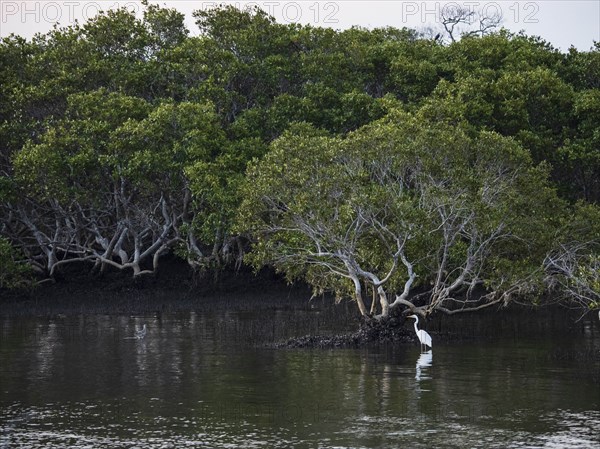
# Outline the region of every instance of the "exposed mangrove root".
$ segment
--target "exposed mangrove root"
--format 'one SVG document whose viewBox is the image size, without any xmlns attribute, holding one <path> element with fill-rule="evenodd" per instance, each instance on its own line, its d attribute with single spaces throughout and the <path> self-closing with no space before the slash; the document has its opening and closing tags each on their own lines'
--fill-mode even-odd
<svg viewBox="0 0 600 449">
<path fill-rule="evenodd" d="M 308 335 L 300 337 L 292 338 L 284 342 L 274 343 L 274 347 L 280 349 L 309 348 L 329 348 L 352 347 L 359 347 L 375 343 L 416 343 L 417 341 L 413 331 L 404 326 L 404 320 L 399 318 L 390 318 L 381 320 L 370 319 L 362 321 L 360 327 L 357 331 L 352 333 L 329 336 Z"/>
</svg>

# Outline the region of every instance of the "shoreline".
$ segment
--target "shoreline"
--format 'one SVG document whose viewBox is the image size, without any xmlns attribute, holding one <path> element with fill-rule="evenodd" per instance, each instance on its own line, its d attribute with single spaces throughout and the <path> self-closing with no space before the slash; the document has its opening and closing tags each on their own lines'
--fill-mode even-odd
<svg viewBox="0 0 600 449">
<path fill-rule="evenodd" d="M 232 313 L 247 313 L 256 315 L 257 326 L 269 325 L 278 312 L 284 312 L 288 320 L 315 320 L 318 314 L 319 325 L 316 331 L 278 341 L 266 341 L 264 346 L 280 349 L 314 348 L 318 349 L 363 347 L 373 344 L 417 344 L 413 329 L 401 315 L 395 314 L 382 322 L 362 319 L 354 303 L 349 300 L 336 304 L 334 298 L 328 295 L 313 298 L 309 287 L 301 283 L 290 285 L 280 276 L 266 269 L 257 274 L 245 269 L 238 273 L 224 272 L 216 282 L 207 275 L 201 280 L 191 278 L 189 274 L 173 266 L 156 276 L 135 280 L 122 273 L 111 273 L 103 278 L 93 278 L 80 272 L 53 284 L 47 284 L 26 295 L 4 295 L 0 291 L 0 319 L 51 318 L 85 315 L 138 315 L 155 316 L 187 312 L 210 313 L 217 317 Z M 540 307 L 512 307 L 450 317 L 440 314 L 431 317 L 425 326 L 436 342 L 487 341 L 499 338 L 552 338 L 557 334 L 562 335 L 600 332 L 600 326 L 591 315 L 580 320 L 580 313 L 557 306 Z M 336 331 L 320 334 L 319 327 Z"/>
<path fill-rule="evenodd" d="M 235 307 L 243 309 L 251 306 L 240 299 L 240 295 L 253 297 L 265 293 L 275 299 L 295 297 L 305 297 L 310 298 L 312 294 L 309 287 L 303 284 L 288 285 L 283 278 L 271 270 L 265 269 L 255 273 L 245 266 L 240 271 L 224 270 L 218 273 L 206 272 L 202 275 L 195 274 L 187 265 L 177 260 L 171 260 L 164 264 L 157 275 L 133 278 L 129 272 L 112 271 L 100 277 L 91 275 L 81 266 L 52 281 L 45 282 L 30 290 L 14 291 L 0 290 L 0 316 L 53 316 L 57 314 L 105 314 L 144 313 L 156 311 L 184 311 L 206 306 L 220 308 L 225 306 L 221 300 L 228 304 L 235 301 Z"/>
</svg>

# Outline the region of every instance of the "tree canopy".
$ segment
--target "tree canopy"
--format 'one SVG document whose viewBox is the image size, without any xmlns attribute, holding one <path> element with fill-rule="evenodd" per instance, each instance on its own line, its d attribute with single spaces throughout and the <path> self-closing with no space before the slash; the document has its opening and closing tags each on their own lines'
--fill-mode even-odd
<svg viewBox="0 0 600 449">
<path fill-rule="evenodd" d="M 510 301 L 512 296 L 536 293 L 544 257 L 552 247 L 554 232 L 560 221 L 561 202 L 547 180 L 547 169 L 532 163 L 530 154 L 515 140 L 484 130 L 470 137 L 461 127 L 428 121 L 417 114 L 393 113 L 341 138 L 323 135 L 303 124 L 289 130 L 273 143 L 271 151 L 249 171 L 241 211 L 241 222 L 256 239 L 252 259 L 257 266 L 270 262 L 290 277 L 306 279 L 319 290 L 335 290 L 339 296 L 352 292 L 363 315 L 368 312 L 362 301 L 364 285 L 377 293 L 382 314 L 387 316 L 390 306 L 405 305 L 424 315 L 439 309 L 450 313 L 458 302 L 465 311 L 483 295 L 488 299 L 486 305 Z M 388 299 L 398 292 L 392 304 Z"/>
<path fill-rule="evenodd" d="M 194 12 L 199 34 L 194 37 L 184 25 L 184 16 L 172 9 L 146 4 L 141 18 L 125 9 L 109 10 L 81 25 L 56 29 L 28 40 L 12 35 L 0 41 L 0 239 L 2 288 L 21 285 L 20 278 L 52 279 L 69 264 L 80 264 L 99 274 L 112 269 L 129 270 L 135 276 L 157 273 L 164 255 L 177 255 L 198 270 L 218 270 L 230 264 L 274 265 L 291 280 L 302 280 L 321 291 L 355 299 L 362 314 L 385 314 L 400 305 L 423 315 L 439 311 L 450 313 L 516 300 L 537 301 L 545 291 L 560 291 L 588 309 L 598 307 L 598 203 L 600 199 L 600 43 L 585 51 L 559 52 L 541 39 L 482 26 L 459 39 L 450 20 L 451 39 L 432 39 L 413 30 L 392 28 L 335 30 L 295 24 L 280 24 L 260 9 L 241 10 L 228 6 Z M 369 309 L 365 303 L 370 292 L 377 298 Z"/>
</svg>

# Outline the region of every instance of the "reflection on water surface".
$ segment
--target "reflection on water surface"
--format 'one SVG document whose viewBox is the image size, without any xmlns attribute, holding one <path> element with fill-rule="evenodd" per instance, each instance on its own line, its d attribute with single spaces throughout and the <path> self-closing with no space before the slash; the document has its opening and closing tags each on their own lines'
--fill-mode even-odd
<svg viewBox="0 0 600 449">
<path fill-rule="evenodd" d="M 327 332 L 319 318 L 320 309 L 233 312 L 198 312 L 141 316 L 67 316 L 55 318 L 0 318 L 0 448 L 74 447 L 78 448 L 291 447 L 352 448 L 418 447 L 555 448 L 600 448 L 600 401 L 599 372 L 600 325 L 592 321 L 586 322 L 581 331 L 538 339 L 522 336 L 478 343 L 477 339 L 437 345 L 431 353 L 420 354 L 418 345 L 326 350 L 277 350 L 264 348 L 258 343 L 267 335 L 274 340 L 313 331 L 318 320 L 321 332 Z M 141 340 L 130 338 L 147 322 L 147 335 Z"/>
</svg>

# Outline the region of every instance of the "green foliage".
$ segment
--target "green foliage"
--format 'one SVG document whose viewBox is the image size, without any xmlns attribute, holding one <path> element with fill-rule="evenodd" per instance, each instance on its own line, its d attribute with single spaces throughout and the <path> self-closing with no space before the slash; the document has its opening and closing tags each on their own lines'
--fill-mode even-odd
<svg viewBox="0 0 600 449">
<path fill-rule="evenodd" d="M 31 276 L 32 272 L 31 268 L 26 261 L 10 243 L 7 239 L 0 237 L 0 289 L 20 289 L 28 287 L 31 283 Z"/>
<path fill-rule="evenodd" d="M 30 141 L 13 157 L 14 178 L 20 184 L 21 188 L 40 199 L 58 198 L 62 201 L 74 196 L 90 194 L 94 195 L 103 190 L 100 184 L 107 180 L 102 178 L 111 175 L 106 165 L 111 159 L 110 145 L 118 128 L 128 121 L 144 117 L 148 114 L 150 107 L 144 100 L 115 93 L 110 93 L 102 89 L 88 93 L 74 94 L 68 97 L 65 117 L 51 125 L 36 143 Z"/>
<path fill-rule="evenodd" d="M 181 12 L 145 2 L 141 18 L 124 8 L 105 12 L 84 24 L 52 30 L 29 41 L 13 36 L 0 40 L 0 228 L 37 269 L 59 257 L 62 261 L 110 250 L 110 241 L 124 251 L 145 241 L 164 245 L 158 255 L 175 248 L 193 264 L 210 258 L 215 267 L 234 246 L 246 250 L 238 235 L 258 242 L 249 259 L 256 265 L 275 262 L 291 279 L 305 278 L 318 289 L 331 288 L 342 297 L 354 288 L 351 282 L 306 258 L 294 264 L 289 257 L 311 242 L 292 227 L 266 238 L 263 230 L 287 217 L 309 217 L 311 227 L 323 226 L 333 237 L 347 231 L 362 213 L 407 237 L 406 254 L 414 258 L 421 288 L 431 283 L 440 262 L 428 249 L 438 248 L 443 237 L 430 226 L 441 225 L 432 210 L 457 201 L 477 217 L 470 232 L 489 233 L 501 222 L 518 238 L 497 242 L 480 268 L 489 288 L 501 287 L 534 271 L 552 239 L 566 227 L 565 201 L 587 205 L 600 202 L 600 144 L 599 47 L 562 54 L 539 38 L 502 32 L 460 40 L 447 46 L 407 29 L 367 29 L 355 27 L 343 31 L 293 24 L 280 24 L 259 8 L 246 11 L 227 6 L 194 12 L 200 34 L 188 33 Z M 352 251 L 361 266 L 382 277 L 393 267 L 391 240 L 384 238 L 371 226 L 358 231 Z M 503 193 L 486 204 L 483 193 L 501 166 L 515 175 Z M 458 267 L 470 252 L 467 238 L 459 238 L 450 246 L 448 264 Z M 277 192 L 284 207 L 260 211 L 264 195 Z M 390 290 L 401 288 L 409 273 L 400 268 L 388 280 Z M 139 232 L 118 240 L 122 228 Z M 594 218 L 581 212 L 579 224 Z M 114 253 L 111 260 L 125 258 Z"/>
<path fill-rule="evenodd" d="M 392 267 L 397 240 L 404 240 L 403 254 L 415 266 L 422 287 L 433 283 L 441 265 L 453 283 L 463 270 L 476 271 L 490 289 L 503 292 L 539 268 L 552 242 L 556 213 L 562 206 L 547 182 L 547 171 L 532 165 L 530 155 L 514 140 L 484 131 L 472 139 L 459 127 L 424 121 L 420 118 L 402 113 L 394 113 L 341 139 L 324 135 L 306 125 L 294 127 L 273 143 L 266 157 L 250 168 L 244 188 L 238 227 L 256 238 L 251 261 L 257 267 L 272 263 L 291 279 L 304 278 L 318 291 L 329 288 L 341 296 L 351 288 L 351 282 L 340 282 L 340 277 L 352 278 L 335 259 L 349 260 L 362 270 L 383 279 Z M 408 281 L 410 272 L 400 269 L 389 280 L 391 291 L 397 291 Z"/>
<path fill-rule="evenodd" d="M 600 119 L 600 89 L 582 90 L 576 94 L 573 112 L 576 133 L 573 137 L 566 139 L 564 144 L 559 150 L 559 156 L 563 159 L 564 169 L 560 174 L 563 181 L 563 188 L 571 197 L 582 198 L 591 202 L 598 202 L 600 198 L 600 130 L 597 125 Z"/>
<path fill-rule="evenodd" d="M 548 43 L 537 37 L 531 37 L 520 34 L 513 34 L 504 29 L 497 33 L 493 33 L 482 37 L 469 37 L 455 43 L 448 48 L 448 54 L 452 61 L 452 65 L 460 76 L 478 76 L 482 73 L 491 72 L 500 74 L 508 72 L 516 72 L 532 70 L 537 68 L 556 69 L 561 62 L 562 56 L 559 52 L 551 47 Z"/>
<path fill-rule="evenodd" d="M 146 1 L 141 2 L 146 8 L 144 12 L 144 21 L 146 25 L 157 51 L 167 51 L 183 43 L 187 37 L 188 32 L 184 24 L 185 16 L 181 13 L 173 9 L 162 8 L 154 4 L 150 4 Z"/>
<path fill-rule="evenodd" d="M 590 309 L 600 308 L 600 256 L 596 254 L 591 254 L 586 256 L 578 268 L 576 273 L 577 277 L 573 280 L 571 280 L 571 284 L 575 285 L 579 284 L 583 284 L 587 286 L 588 290 L 595 293 L 595 300 L 590 301 L 589 304 Z"/>
<path fill-rule="evenodd" d="M 564 64 L 559 69 L 562 75 L 576 90 L 600 89 L 600 42 L 596 42 L 591 50 L 586 52 L 579 51 L 573 47 L 570 48 L 565 58 Z"/>
</svg>

